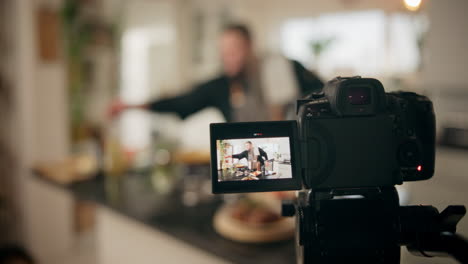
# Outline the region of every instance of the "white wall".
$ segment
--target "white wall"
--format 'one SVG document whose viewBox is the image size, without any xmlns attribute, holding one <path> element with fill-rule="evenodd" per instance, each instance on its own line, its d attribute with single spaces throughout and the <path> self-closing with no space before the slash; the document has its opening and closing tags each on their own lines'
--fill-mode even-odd
<svg viewBox="0 0 468 264">
<path fill-rule="evenodd" d="M 69 140 L 70 136 L 68 126 L 68 96 L 66 82 L 65 70 L 66 66 L 63 62 L 48 64 L 36 61 L 35 76 L 35 81 L 30 89 L 30 93 L 34 96 L 33 101 L 34 132 L 33 161 L 51 161 L 63 159 L 69 152 Z"/>
<path fill-rule="evenodd" d="M 17 189 L 18 208 L 20 215 L 21 236 L 23 244 L 36 255 L 50 251 L 44 249 L 48 242 L 45 232 L 50 234 L 51 229 L 45 229 L 40 216 L 46 215 L 46 211 L 37 206 L 36 201 L 40 201 L 44 197 L 37 197 L 34 192 L 35 188 L 31 188 L 31 182 L 32 178 L 31 169 L 35 162 L 45 160 L 63 159 L 68 153 L 68 141 L 66 95 L 64 68 L 62 62 L 44 64 L 38 60 L 35 11 L 38 3 L 44 4 L 43 1 L 38 2 L 27 0 L 16 0 L 13 9 L 16 27 L 15 42 L 15 52 L 16 60 L 14 64 L 16 74 L 15 83 L 15 110 L 16 128 L 15 140 L 17 158 L 19 169 L 15 176 Z M 64 234 L 59 227 L 52 236 L 59 237 Z M 57 221 L 67 221 L 70 226 L 69 219 L 55 217 Z M 49 1 L 51 6 L 60 2 Z M 53 250 L 54 245 L 49 245 L 49 249 Z M 53 208 L 50 203 L 48 208 Z"/>
<path fill-rule="evenodd" d="M 437 123 L 438 135 L 442 135 L 441 127 L 451 127 L 468 128 L 468 80 L 467 76 L 468 66 L 468 19 L 466 15 L 468 8 L 468 1 L 464 0 L 451 0 L 447 1 L 428 1 L 428 6 L 427 10 L 430 24 L 430 28 L 424 45 L 421 78 L 421 87 L 430 92 L 431 99 L 433 100 Z"/>
<path fill-rule="evenodd" d="M 34 137 L 35 128 L 34 115 L 34 97 L 32 88 L 35 83 L 35 60 L 34 47 L 33 10 L 30 1 L 24 0 L 15 1 L 14 9 L 17 28 L 15 37 L 16 48 L 15 52 L 16 60 L 14 67 L 16 68 L 15 93 L 15 117 L 17 121 L 15 129 L 17 130 L 15 141 L 18 166 L 18 175 L 15 175 L 16 181 L 18 205 L 20 214 L 20 224 L 22 231 L 23 240 L 27 240 L 27 235 L 28 231 L 24 224 L 25 218 L 28 217 L 25 206 L 28 201 L 27 193 L 23 190 L 27 179 L 30 174 L 29 169 L 34 158 L 33 148 L 35 140 Z"/>
<path fill-rule="evenodd" d="M 21 158 L 29 167 L 33 161 L 63 158 L 68 152 L 68 135 L 67 90 L 65 83 L 66 79 L 64 61 L 59 61 L 51 63 L 45 63 L 38 60 L 35 11 L 37 6 L 33 1 L 25 0 L 15 1 L 17 33 L 16 38 L 16 83 L 17 89 L 15 94 L 17 110 L 17 138 Z"/>
<path fill-rule="evenodd" d="M 430 30 L 425 43 L 423 66 L 422 75 L 424 84 L 435 89 L 443 89 L 448 86 L 453 87 L 463 87 L 468 90 L 468 80 L 467 76 L 468 62 L 468 20 L 466 13 L 468 10 L 468 1 L 464 0 L 450 0 L 448 1 L 428 1 L 428 13 L 430 24 Z"/>
</svg>

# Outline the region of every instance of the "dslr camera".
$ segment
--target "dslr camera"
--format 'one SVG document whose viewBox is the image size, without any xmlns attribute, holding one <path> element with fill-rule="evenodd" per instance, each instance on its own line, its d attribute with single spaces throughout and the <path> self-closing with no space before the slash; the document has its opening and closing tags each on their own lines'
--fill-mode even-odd
<svg viewBox="0 0 468 264">
<path fill-rule="evenodd" d="M 361 263 L 400 263 L 400 246 L 406 246 L 411 252 L 429 256 L 435 252 L 446 252 L 462 261 L 468 251 L 456 251 L 447 247 L 449 240 L 464 246 L 466 242 L 455 234 L 456 225 L 465 213 L 465 206 L 450 206 L 441 213 L 431 206 L 400 206 L 395 186 L 407 181 L 417 181 L 429 179 L 434 175 L 435 151 L 435 118 L 432 103 L 427 97 L 409 92 L 385 93 L 383 85 L 377 79 L 356 77 L 338 77 L 330 81 L 322 88 L 297 101 L 297 121 L 254 122 L 242 123 L 218 123 L 210 125 L 212 181 L 213 193 L 230 193 L 299 190 L 296 201 L 283 201 L 283 216 L 296 216 L 297 263 L 341 263 L 357 261 Z"/>
</svg>

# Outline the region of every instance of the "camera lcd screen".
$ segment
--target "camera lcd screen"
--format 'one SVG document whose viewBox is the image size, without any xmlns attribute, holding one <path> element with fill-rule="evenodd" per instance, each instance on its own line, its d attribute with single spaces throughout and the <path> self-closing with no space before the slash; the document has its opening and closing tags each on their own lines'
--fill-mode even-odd
<svg viewBox="0 0 468 264">
<path fill-rule="evenodd" d="M 301 185 L 299 170 L 297 135 L 297 125 L 295 121 L 279 121 L 273 122 L 229 123 L 211 124 L 211 150 L 213 193 L 273 191 L 300 189 Z"/>
<path fill-rule="evenodd" d="M 288 137 L 272 137 L 268 138 L 225 139 L 221 140 L 217 140 L 217 153 L 218 181 L 235 181 L 258 180 L 285 179 L 292 178 L 292 172 L 290 156 L 290 142 Z"/>
</svg>

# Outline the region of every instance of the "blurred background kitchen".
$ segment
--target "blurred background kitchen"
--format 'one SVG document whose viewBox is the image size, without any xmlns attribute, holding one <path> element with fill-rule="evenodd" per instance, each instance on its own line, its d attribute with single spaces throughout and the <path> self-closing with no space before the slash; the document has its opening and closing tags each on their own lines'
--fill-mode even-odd
<svg viewBox="0 0 468 264">
<path fill-rule="evenodd" d="M 284 233 L 274 237 L 256 232 L 254 238 L 241 235 L 252 226 L 244 218 L 216 224 L 214 216 L 236 197 L 211 195 L 209 172 L 209 122 L 222 122 L 226 119 L 218 109 L 206 108 L 182 120 L 174 113 L 151 113 L 137 109 L 128 110 L 115 118 L 108 118 L 108 108 L 117 98 L 128 104 L 141 104 L 150 100 L 170 97 L 189 92 L 194 84 L 210 79 L 220 72 L 221 64 L 218 48 L 218 37 L 223 28 L 230 23 L 245 23 L 251 30 L 255 52 L 263 56 L 280 55 L 297 61 L 324 81 L 337 76 L 360 75 L 380 79 L 387 91 L 407 90 L 425 94 L 433 100 L 437 117 L 438 149 L 435 177 L 429 181 L 405 184 L 400 189 L 402 204 L 433 204 L 441 210 L 448 204 L 468 204 L 468 78 L 468 33 L 468 2 L 464 0 L 300 0 L 287 2 L 278 0 L 133 0 L 0 0 L 0 249 L 0 255 L 20 255 L 17 246 L 23 248 L 38 263 L 200 263 L 294 263 L 294 242 L 290 240 L 291 224 L 284 224 Z M 430 261 L 410 256 L 402 248 L 403 263 L 426 263 Z M 458 231 L 468 237 L 468 220 L 462 219 Z M 437 259 L 434 263 L 456 263 L 449 259 Z M 265 200 L 281 199 L 281 195 L 273 195 Z"/>
</svg>

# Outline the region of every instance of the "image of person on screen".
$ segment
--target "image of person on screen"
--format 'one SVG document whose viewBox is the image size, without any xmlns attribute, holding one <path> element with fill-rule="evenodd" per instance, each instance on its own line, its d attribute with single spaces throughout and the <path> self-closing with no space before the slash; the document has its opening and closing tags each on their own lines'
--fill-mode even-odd
<svg viewBox="0 0 468 264">
<path fill-rule="evenodd" d="M 244 158 L 248 160 L 249 164 L 253 164 L 251 168 L 252 169 L 254 169 L 261 170 L 261 166 L 264 166 L 268 159 L 268 155 L 267 154 L 264 150 L 259 147 L 255 147 L 251 141 L 247 141 L 246 143 L 245 141 L 245 151 L 242 152 L 238 154 L 234 154 L 233 153 L 232 158 L 239 159 L 239 160 L 244 159 Z"/>
</svg>

